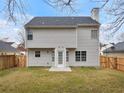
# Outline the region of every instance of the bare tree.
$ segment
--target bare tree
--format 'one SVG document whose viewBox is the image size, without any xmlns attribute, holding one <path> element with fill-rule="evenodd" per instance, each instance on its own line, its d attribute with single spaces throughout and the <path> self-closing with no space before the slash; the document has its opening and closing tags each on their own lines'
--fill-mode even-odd
<svg viewBox="0 0 124 93">
<path fill-rule="evenodd" d="M 114 32 L 118 31 L 122 26 L 124 23 L 124 0 L 89 0 L 89 1 L 102 3 L 101 5 L 101 9 L 105 7 L 109 6 L 107 13 L 110 15 L 111 15 L 115 18 L 113 20 L 115 21 L 109 22 L 112 24 L 110 28 Z M 3 0 L 4 4 L 5 4 L 2 10 L 1 8 L 1 12 L 4 9 L 8 17 L 8 20 L 13 20 L 11 21 L 16 22 L 16 18 L 15 14 L 18 12 L 24 15 L 22 16 L 25 16 L 25 6 L 24 2 L 25 4 L 24 0 Z M 76 1 L 79 1 L 77 0 L 42 0 L 49 5 L 54 8 L 60 8 L 61 10 L 65 9 L 66 10 L 65 8 L 70 8 L 71 11 L 75 12 L 75 8 L 74 5 Z"/>
<path fill-rule="evenodd" d="M 113 19 L 110 23 L 109 21 L 109 26 L 108 30 L 111 30 L 113 35 L 115 33 L 124 25 L 124 0 L 111 0 L 113 1 L 109 0 L 90 0 L 93 2 L 97 2 L 102 3 L 101 8 L 102 9 L 106 7 L 107 7 L 106 13 L 109 15 L 110 15 L 114 18 Z"/>
<path fill-rule="evenodd" d="M 18 31 L 16 40 L 17 40 L 19 44 L 24 46 L 25 44 L 25 33 L 24 35 L 25 31 L 26 30 L 22 29 Z"/>
<path fill-rule="evenodd" d="M 90 0 L 91 2 L 95 2 L 102 3 L 100 8 L 102 8 L 106 6 L 107 4 L 107 2 L 108 4 L 110 0 Z"/>
<path fill-rule="evenodd" d="M 17 19 L 16 20 L 16 16 L 19 12 L 19 14 L 23 14 L 21 15 L 26 17 L 25 14 L 25 8 L 26 8 L 24 3 L 23 0 L 2 0 L 3 4 L 3 7 L 1 8 L 1 12 L 5 13 L 6 17 L 7 15 L 7 20 L 10 21 L 12 21 L 16 23 Z"/>
<path fill-rule="evenodd" d="M 124 0 L 114 0 L 112 4 L 108 10 L 107 12 L 109 12 L 107 13 L 113 17 L 113 21 L 111 23 L 110 21 L 111 25 L 110 29 L 115 33 L 116 32 L 123 26 L 124 22 Z"/>
<path fill-rule="evenodd" d="M 16 19 L 16 15 L 17 13 L 22 14 L 20 15 L 27 17 L 25 15 L 25 11 L 26 9 L 24 0 L 2 0 L 2 1 L 4 5 L 1 9 L 0 11 L 3 12 L 3 10 L 6 16 L 7 14 L 7 19 L 12 21 L 16 23 L 16 21 L 19 19 Z M 74 2 L 78 0 L 42 0 L 49 5 L 54 8 L 58 8 L 62 10 L 66 9 L 64 8 L 68 8 L 73 12 L 75 12 L 75 10 L 73 6 L 75 3 Z"/>
<path fill-rule="evenodd" d="M 122 33 L 117 36 L 117 40 L 120 42 L 124 42 L 124 32 Z"/>
<path fill-rule="evenodd" d="M 79 0 L 42 0 L 49 5 L 54 8 L 57 8 L 63 11 L 64 10 L 68 8 L 70 9 L 70 11 L 75 12 L 76 12 L 74 5 L 77 3 L 75 2 Z"/>
</svg>

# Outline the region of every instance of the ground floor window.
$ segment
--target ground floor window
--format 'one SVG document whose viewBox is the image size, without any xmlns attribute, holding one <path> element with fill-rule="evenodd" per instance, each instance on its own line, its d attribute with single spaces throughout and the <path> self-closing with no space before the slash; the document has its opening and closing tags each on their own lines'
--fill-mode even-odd
<svg viewBox="0 0 124 93">
<path fill-rule="evenodd" d="M 35 57 L 40 57 L 40 51 L 35 51 Z"/>
<path fill-rule="evenodd" d="M 75 57 L 76 61 L 80 61 L 80 51 L 76 51 L 75 53 Z"/>
<path fill-rule="evenodd" d="M 78 61 L 86 61 L 86 51 L 76 51 L 75 54 L 75 60 Z"/>
<path fill-rule="evenodd" d="M 86 61 L 86 51 L 81 51 L 81 61 Z"/>
<path fill-rule="evenodd" d="M 66 51 L 66 62 L 70 61 L 69 60 L 69 51 Z"/>
<path fill-rule="evenodd" d="M 52 62 L 56 61 L 55 60 L 55 53 L 56 52 L 52 51 Z"/>
</svg>

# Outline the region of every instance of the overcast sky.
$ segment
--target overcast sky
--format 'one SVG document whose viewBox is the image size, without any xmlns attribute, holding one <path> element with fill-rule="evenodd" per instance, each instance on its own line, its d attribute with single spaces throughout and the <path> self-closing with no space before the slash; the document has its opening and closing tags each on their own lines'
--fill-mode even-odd
<svg viewBox="0 0 124 93">
<path fill-rule="evenodd" d="M 17 24 L 16 25 L 11 22 L 7 22 L 6 19 L 5 15 L 4 14 L 0 14 L 0 40 L 1 38 L 5 38 L 9 37 L 9 41 L 18 41 L 15 39 L 19 36 L 17 36 L 18 30 L 23 28 L 23 25 L 27 22 L 32 18 L 36 16 L 90 16 L 91 14 L 91 12 L 92 8 L 96 7 L 100 7 L 101 5 L 101 4 L 97 2 L 95 3 L 96 2 L 92 2 L 89 0 L 77 0 L 77 2 L 75 4 L 76 13 L 68 13 L 68 11 L 69 10 L 65 9 L 67 11 L 63 11 L 63 12 L 57 9 L 52 8 L 52 7 L 47 4 L 42 1 L 44 0 L 22 0 L 25 2 L 26 12 L 27 17 L 28 15 L 27 19 L 18 17 L 18 15 L 22 15 L 21 14 L 17 14 L 18 19 L 19 19 Z M 100 22 L 102 25 L 102 27 L 106 28 L 107 26 L 105 25 L 109 22 L 110 16 L 107 16 L 104 11 L 105 9 L 101 10 L 100 11 Z M 108 38 L 107 34 L 109 33 L 101 31 L 100 34 L 100 40 L 103 42 L 111 42 L 116 41 L 115 38 L 111 39 L 110 40 L 110 35 Z M 1 1 L 0 3 L 0 8 L 4 5 Z"/>
</svg>

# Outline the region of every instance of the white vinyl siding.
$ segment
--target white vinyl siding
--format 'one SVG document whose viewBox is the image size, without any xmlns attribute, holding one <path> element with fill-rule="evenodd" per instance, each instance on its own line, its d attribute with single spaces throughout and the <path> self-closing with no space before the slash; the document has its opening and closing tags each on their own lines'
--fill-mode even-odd
<svg viewBox="0 0 124 93">
<path fill-rule="evenodd" d="M 97 31 L 97 35 L 99 35 L 98 32 L 98 28 L 96 27 L 77 27 L 75 31 L 75 29 L 40 29 L 31 29 L 32 32 L 33 30 L 33 40 L 27 40 L 26 43 L 28 50 L 28 66 L 53 66 L 54 63 L 56 63 L 52 61 L 54 60 L 55 62 L 54 56 L 52 56 L 52 51 L 54 51 L 57 47 L 61 46 L 65 48 L 69 51 L 69 58 L 68 62 L 66 62 L 67 66 L 99 66 L 99 40 L 97 39 L 91 39 L 91 32 L 92 30 L 96 30 Z M 77 59 L 79 60 L 79 59 L 81 60 L 77 62 L 75 58 L 75 51 L 86 51 L 86 55 L 84 54 L 81 55 L 81 52 L 80 55 Z M 41 56 L 38 58 L 37 59 L 34 55 L 34 51 L 38 51 L 36 50 L 40 51 Z M 65 61 L 67 61 L 67 56 L 66 54 L 66 59 Z M 85 60 L 87 61 L 82 62 L 82 60 Z M 82 59 L 81 58 L 82 56 Z"/>
<path fill-rule="evenodd" d="M 70 60 L 69 58 L 68 66 L 97 66 L 101 65 L 99 63 L 99 39 L 96 39 L 92 40 L 91 37 L 91 30 L 96 30 L 98 34 L 98 28 L 96 27 L 80 27 L 78 28 L 77 29 L 77 48 L 75 49 L 70 49 L 69 52 L 70 55 L 69 56 Z M 86 61 L 82 62 L 83 61 L 76 61 L 75 55 L 75 51 L 86 51 Z"/>
<path fill-rule="evenodd" d="M 28 49 L 28 64 L 26 65 L 31 66 L 53 66 L 54 62 L 52 62 L 51 57 L 51 56 L 53 49 Z M 40 51 L 40 57 L 35 57 L 35 51 Z"/>
<path fill-rule="evenodd" d="M 75 48 L 77 47 L 76 34 L 76 30 L 74 29 L 31 29 L 31 30 L 33 33 L 33 40 L 28 40 L 26 43 L 26 47 L 29 48 L 55 48 L 60 46 L 64 46 L 66 48 Z"/>
</svg>

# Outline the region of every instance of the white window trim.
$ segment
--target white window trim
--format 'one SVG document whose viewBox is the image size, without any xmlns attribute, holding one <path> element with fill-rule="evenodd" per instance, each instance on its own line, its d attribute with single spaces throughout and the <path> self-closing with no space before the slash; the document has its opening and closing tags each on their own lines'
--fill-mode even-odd
<svg viewBox="0 0 124 93">
<path fill-rule="evenodd" d="M 33 40 L 33 32 L 29 30 L 28 29 L 27 34 L 27 40 Z M 32 39 L 29 39 L 28 36 L 31 35 L 32 35 Z"/>
<path fill-rule="evenodd" d="M 34 56 L 37 58 L 41 57 L 41 51 L 37 50 L 35 52 L 35 54 Z M 36 56 L 38 54 L 40 55 L 38 56 Z M 36 53 L 36 52 L 40 52 L 38 53 Z"/>
<path fill-rule="evenodd" d="M 75 51 L 75 60 L 77 62 L 86 62 L 87 61 L 87 51 L 85 51 L 86 53 L 85 57 L 86 56 L 85 58 L 86 60 L 81 60 L 83 59 L 82 54 L 83 51 Z M 76 58 L 77 58 L 76 53 L 77 52 L 79 52 L 79 55 L 78 56 L 80 60 L 78 61 Z"/>
</svg>

